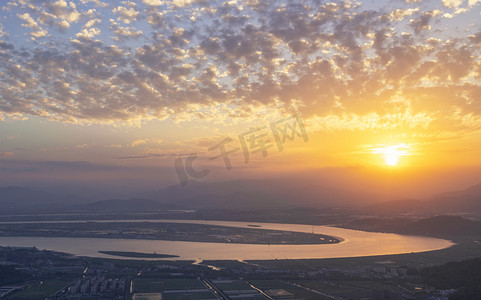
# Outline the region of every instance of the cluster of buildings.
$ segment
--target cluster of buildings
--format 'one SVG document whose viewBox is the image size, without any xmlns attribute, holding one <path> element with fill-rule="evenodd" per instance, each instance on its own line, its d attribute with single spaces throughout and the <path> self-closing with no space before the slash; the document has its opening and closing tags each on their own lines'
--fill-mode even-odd
<svg viewBox="0 0 481 300">
<path fill-rule="evenodd" d="M 372 282 L 405 282 L 406 286 L 394 284 L 382 289 L 363 288 L 366 290 L 371 289 L 372 293 L 367 299 L 381 300 L 414 299 L 446 300 L 454 290 L 437 290 L 410 280 L 410 278 L 418 278 L 416 270 L 411 269 L 409 273 L 407 268 L 399 265 L 392 261 L 383 261 L 354 266 L 350 265 L 312 268 L 307 262 L 280 261 L 262 264 L 242 261 L 222 262 L 203 262 L 195 264 L 188 262 L 139 262 L 134 263 L 74 257 L 69 255 L 31 248 L 15 247 L 0 247 L 0 267 L 13 270 L 19 276 L 19 280 L 5 283 L 0 288 L 0 298 L 10 296 L 15 293 L 22 293 L 23 289 L 31 289 L 27 284 L 30 281 L 57 280 L 68 274 L 68 278 L 79 278 L 70 284 L 64 277 L 65 285 L 52 295 L 42 295 L 49 299 L 79 299 L 86 298 L 128 299 L 134 292 L 132 288 L 132 279 L 157 275 L 161 278 L 180 279 L 195 278 L 211 278 L 211 285 L 219 287 L 230 299 L 262 299 L 265 295 L 249 286 L 235 285 L 229 286 L 239 278 L 260 279 L 274 279 L 281 281 L 298 282 L 304 280 L 320 280 L 335 287 L 338 281 L 351 280 L 364 280 Z M 268 286 L 265 291 L 272 299 L 292 299 L 296 296 L 275 286 Z M 172 296 L 186 292 L 178 290 L 164 290 L 160 293 L 156 293 L 154 298 L 163 294 Z M 186 293 L 211 294 L 207 285 L 200 290 L 190 290 Z M 137 293 L 137 298 L 141 299 L 141 294 Z M 120 274 L 126 274 L 123 279 Z"/>
<path fill-rule="evenodd" d="M 128 287 L 130 287 L 130 280 L 123 278 L 120 279 L 116 278 L 105 278 L 105 276 L 96 276 L 90 278 L 79 280 L 70 285 L 67 290 L 67 294 L 72 295 L 82 295 L 97 296 L 101 295 L 106 296 L 106 295 L 115 296 L 121 296 L 125 294 Z"/>
<path fill-rule="evenodd" d="M 387 289 L 374 289 L 372 292 L 373 299 L 376 300 L 404 300 L 408 299 L 405 295 L 403 298 L 403 294 L 399 291 L 397 290 Z"/>
<path fill-rule="evenodd" d="M 344 268 L 319 268 L 315 270 L 285 269 L 279 269 L 264 267 L 255 267 L 246 265 L 245 267 L 237 267 L 229 269 L 228 271 L 234 274 L 245 275 L 273 277 L 278 276 L 293 276 L 301 278 L 337 278 L 341 277 L 346 278 L 377 279 L 388 279 L 408 276 L 408 269 L 406 268 L 390 262 L 382 262 L 372 265 Z"/>
</svg>

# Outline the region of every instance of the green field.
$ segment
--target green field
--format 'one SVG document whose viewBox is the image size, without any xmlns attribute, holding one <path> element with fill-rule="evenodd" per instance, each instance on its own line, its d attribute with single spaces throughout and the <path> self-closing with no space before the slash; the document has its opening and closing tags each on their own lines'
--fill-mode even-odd
<svg viewBox="0 0 481 300">
<path fill-rule="evenodd" d="M 337 281 L 334 283 L 325 283 L 318 281 L 299 281 L 298 283 L 302 285 L 316 290 L 330 295 L 350 299 L 356 299 L 367 298 L 372 296 L 372 289 L 387 288 L 391 288 L 394 286 L 388 285 L 376 284 L 372 281 L 362 282 L 363 283 L 355 282 L 345 282 Z M 373 284 L 370 286 L 371 282 Z"/>
<path fill-rule="evenodd" d="M 199 279 L 180 279 L 162 278 L 158 278 L 138 278 L 133 281 L 133 284 L 135 293 L 159 293 L 167 291 L 167 293 L 163 293 L 163 300 L 191 300 L 212 299 L 216 299 L 215 295 L 209 291 L 200 291 L 196 292 L 192 290 L 207 289 Z M 171 292 L 173 291 L 181 291 L 179 292 Z"/>
<path fill-rule="evenodd" d="M 5 299 L 16 299 L 35 300 L 40 299 L 42 300 L 66 286 L 71 282 L 69 279 L 62 280 L 60 279 L 51 279 L 47 280 L 40 281 L 42 280 L 33 281 L 28 283 L 29 287 L 24 290 L 14 293 Z"/>
<path fill-rule="evenodd" d="M 191 293 L 173 294 L 164 294 L 164 296 L 163 300 L 191 300 L 212 299 L 217 299 L 215 295 L 213 293 L 209 292 L 199 292 L 195 293 Z"/>
<path fill-rule="evenodd" d="M 154 278 L 136 278 L 133 282 L 134 291 L 137 293 L 150 293 L 161 292 L 167 290 L 179 290 L 202 289 L 206 287 L 197 279 L 176 279 Z"/>
<path fill-rule="evenodd" d="M 215 286 L 224 291 L 235 290 L 242 290 L 251 289 L 251 288 L 248 284 L 243 281 L 239 280 L 231 280 L 231 282 L 216 282 L 215 280 L 211 282 L 213 282 Z"/>
<path fill-rule="evenodd" d="M 253 280 L 249 282 L 256 287 L 261 289 L 264 291 L 272 289 L 282 289 L 294 295 L 295 298 L 303 298 L 306 300 L 327 300 L 332 298 L 325 297 L 321 295 L 311 292 L 302 288 L 292 286 L 286 283 L 280 281 L 274 280 Z"/>
</svg>

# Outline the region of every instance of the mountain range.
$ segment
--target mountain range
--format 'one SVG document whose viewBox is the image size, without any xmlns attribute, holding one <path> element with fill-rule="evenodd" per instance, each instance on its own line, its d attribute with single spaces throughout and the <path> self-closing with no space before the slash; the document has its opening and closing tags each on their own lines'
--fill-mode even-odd
<svg viewBox="0 0 481 300">
<path fill-rule="evenodd" d="M 384 202 L 365 207 L 363 211 L 381 215 L 394 214 L 408 214 L 429 215 L 446 213 L 453 214 L 481 214 L 481 183 L 463 190 L 447 192 L 435 195 L 423 200 L 412 199 L 408 199 Z"/>
<path fill-rule="evenodd" d="M 442 193 L 423 200 L 410 199 L 382 202 L 382 197 L 378 195 L 340 189 L 314 182 L 293 181 L 288 179 L 270 179 L 268 180 L 240 180 L 208 183 L 202 182 L 190 182 L 185 188 L 175 185 L 142 195 L 133 199 L 106 199 L 100 201 L 79 196 L 56 193 L 37 188 L 23 187 L 0 187 L 0 204 L 3 213 L 36 212 L 52 212 L 69 210 L 104 211 L 148 211 L 189 209 L 200 210 L 229 210 L 286 209 L 309 207 L 320 209 L 331 209 L 340 208 L 364 214 L 382 215 L 403 214 L 433 215 L 440 214 L 460 214 L 467 213 L 481 215 L 481 183 L 465 190 Z"/>
</svg>

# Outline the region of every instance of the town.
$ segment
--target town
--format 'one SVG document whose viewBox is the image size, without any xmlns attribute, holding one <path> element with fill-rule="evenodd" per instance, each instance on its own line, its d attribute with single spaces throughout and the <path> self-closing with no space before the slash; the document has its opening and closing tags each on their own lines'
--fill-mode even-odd
<svg viewBox="0 0 481 300">
<path fill-rule="evenodd" d="M 392 260 L 376 261 L 370 259 L 358 262 L 345 260 L 325 263 L 320 260 L 224 261 L 210 261 L 126 260 L 78 257 L 67 254 L 33 248 L 9 247 L 0 247 L 0 283 L 0 298 L 11 299 L 182 299 L 385 299 L 446 299 L 455 290 L 437 290 L 422 283 L 422 277 L 419 269 L 401 265 Z"/>
</svg>

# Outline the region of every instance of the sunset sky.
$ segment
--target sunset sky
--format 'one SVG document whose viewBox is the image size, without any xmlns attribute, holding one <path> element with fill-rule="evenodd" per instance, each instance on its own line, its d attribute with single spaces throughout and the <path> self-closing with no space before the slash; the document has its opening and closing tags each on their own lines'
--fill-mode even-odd
<svg viewBox="0 0 481 300">
<path fill-rule="evenodd" d="M 416 196 L 469 186 L 481 181 L 481 0 L 315 1 L 246 1 L 172 0 L 112 1 L 90 0 L 68 1 L 19 0 L 0 2 L 0 185 L 51 186 L 60 184 L 103 186 L 113 190 L 157 188 L 180 183 L 173 164 L 176 158 L 186 159 L 196 153 L 195 170 L 210 170 L 201 180 L 213 181 L 243 178 L 264 178 L 304 173 L 337 174 L 339 180 L 371 188 L 390 179 L 390 192 L 405 196 Z M 285 143 L 280 151 L 270 124 L 295 115 L 300 116 L 308 139 L 300 134 Z M 247 136 L 252 128 L 269 147 L 263 152 L 250 147 L 248 164 L 239 136 Z M 229 156 L 232 168 L 228 171 L 222 158 L 210 159 L 220 154 L 218 149 L 208 150 L 229 137 L 226 149 L 234 151 Z"/>
</svg>

